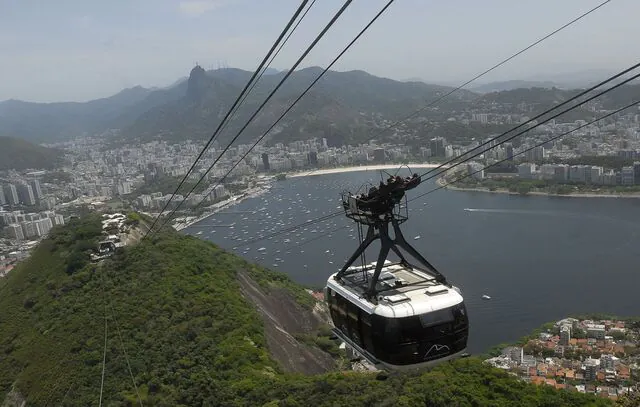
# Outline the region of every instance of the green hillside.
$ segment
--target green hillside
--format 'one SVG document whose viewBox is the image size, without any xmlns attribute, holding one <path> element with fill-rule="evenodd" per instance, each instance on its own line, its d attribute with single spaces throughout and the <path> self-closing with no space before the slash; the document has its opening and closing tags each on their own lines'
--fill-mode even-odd
<svg viewBox="0 0 640 407">
<path fill-rule="evenodd" d="M 22 140 L 10 137 L 0 137 L 0 171 L 12 169 L 18 170 L 33 169 L 50 169 L 59 164 L 62 157 L 62 152 L 57 150 L 44 147 Z"/>
<path fill-rule="evenodd" d="M 312 298 L 284 275 L 259 268 L 204 241 L 167 231 L 155 238 L 133 246 L 100 265 L 88 263 L 87 252 L 100 237 L 100 217 L 90 215 L 52 231 L 50 238 L 41 243 L 28 260 L 17 267 L 0 285 L 0 400 L 26 398 L 28 406 L 61 405 L 80 406 L 97 405 L 100 397 L 106 320 L 107 331 L 103 402 L 107 406 L 138 405 L 138 394 L 143 405 L 164 406 L 548 406 L 610 406 L 608 400 L 526 384 L 473 358 L 447 363 L 427 372 L 380 377 L 374 374 L 335 371 L 317 375 L 288 374 L 270 354 L 263 321 L 255 307 L 241 292 L 239 273 L 250 276 L 266 292 L 276 289 L 298 300 L 300 310 L 314 306 Z"/>
</svg>

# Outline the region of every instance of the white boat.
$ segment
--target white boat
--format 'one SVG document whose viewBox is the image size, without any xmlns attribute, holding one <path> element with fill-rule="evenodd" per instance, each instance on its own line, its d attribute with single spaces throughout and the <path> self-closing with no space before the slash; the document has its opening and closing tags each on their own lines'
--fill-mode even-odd
<svg viewBox="0 0 640 407">
<path fill-rule="evenodd" d="M 485 294 L 486 295 L 482 295 L 482 299 L 486 300 L 490 300 L 491 298 L 491 297 Z"/>
<path fill-rule="evenodd" d="M 418 235 L 414 237 L 414 240 L 419 240 L 421 237 L 421 235 Z"/>
<path fill-rule="evenodd" d="M 257 250 L 260 252 L 264 251 L 267 249 L 264 247 L 262 247 Z"/>
</svg>

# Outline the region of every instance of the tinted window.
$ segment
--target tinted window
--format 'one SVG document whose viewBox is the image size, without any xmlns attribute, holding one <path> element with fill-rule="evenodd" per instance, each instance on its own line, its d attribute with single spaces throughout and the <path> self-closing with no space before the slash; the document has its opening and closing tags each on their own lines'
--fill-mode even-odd
<svg viewBox="0 0 640 407">
<path fill-rule="evenodd" d="M 356 344 L 362 345 L 360 334 L 359 321 L 359 317 L 360 309 L 354 304 L 347 302 L 348 316 L 347 314 L 348 320 L 349 336 L 353 339 Z"/>
<path fill-rule="evenodd" d="M 372 319 L 373 343 L 375 352 L 372 352 L 377 358 L 388 363 L 399 365 L 405 365 L 419 363 L 440 358 L 461 351 L 466 347 L 468 332 L 468 325 L 464 303 L 445 310 L 419 316 L 392 319 L 373 315 Z"/>
<path fill-rule="evenodd" d="M 374 332 L 371 325 L 371 316 L 365 312 L 360 312 L 360 320 L 362 335 L 363 345 L 364 349 L 371 353 L 375 352 L 373 336 Z"/>
<path fill-rule="evenodd" d="M 453 308 L 448 308 L 444 309 L 430 312 L 419 316 L 420 322 L 424 328 L 454 321 Z"/>
</svg>

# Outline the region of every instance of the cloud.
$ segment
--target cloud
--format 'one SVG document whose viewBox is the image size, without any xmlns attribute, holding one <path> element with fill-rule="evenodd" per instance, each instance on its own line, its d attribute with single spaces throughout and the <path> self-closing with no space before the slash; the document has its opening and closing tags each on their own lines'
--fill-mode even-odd
<svg viewBox="0 0 640 407">
<path fill-rule="evenodd" d="M 189 0 L 187 1 L 181 1 L 179 4 L 179 8 L 180 12 L 188 16 L 192 17 L 196 17 L 213 10 L 218 8 L 223 5 L 223 1 L 219 0 Z"/>
</svg>

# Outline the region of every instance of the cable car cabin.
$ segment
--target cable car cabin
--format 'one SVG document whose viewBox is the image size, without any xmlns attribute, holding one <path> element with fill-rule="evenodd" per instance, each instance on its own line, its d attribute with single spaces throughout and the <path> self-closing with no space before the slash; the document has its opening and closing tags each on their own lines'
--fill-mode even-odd
<svg viewBox="0 0 640 407">
<path fill-rule="evenodd" d="M 366 300 L 366 290 L 377 263 L 369 264 L 363 271 L 361 267 L 350 267 L 348 273 L 336 280 L 336 274 L 329 277 L 325 295 L 335 327 L 335 333 L 359 354 L 378 367 L 390 370 L 420 368 L 462 356 L 466 350 L 468 334 L 468 320 L 463 298 L 458 288 L 437 283 L 433 276 L 414 267 L 385 261 L 376 289 L 376 299 Z"/>
</svg>

